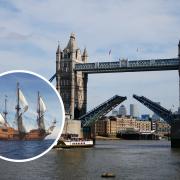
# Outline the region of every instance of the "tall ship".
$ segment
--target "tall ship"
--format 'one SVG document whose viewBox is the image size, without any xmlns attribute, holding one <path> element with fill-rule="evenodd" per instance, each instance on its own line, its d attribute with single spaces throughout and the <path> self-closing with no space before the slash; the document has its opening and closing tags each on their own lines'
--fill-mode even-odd
<svg viewBox="0 0 180 180">
<path fill-rule="evenodd" d="M 5 108 L 3 114 L 0 113 L 0 140 L 42 140 L 44 139 L 53 132 L 54 128 L 55 128 L 56 120 L 53 121 L 51 125 L 47 130 L 45 127 L 45 121 L 44 117 L 46 110 L 46 106 L 40 94 L 40 92 L 37 93 L 37 120 L 36 118 L 37 126 L 39 128 L 33 129 L 32 129 L 28 132 L 26 129 L 23 119 L 25 114 L 28 110 L 29 106 L 27 101 L 22 91 L 19 86 L 19 83 L 17 83 L 17 94 L 16 92 L 17 99 L 17 103 L 15 107 L 16 112 L 15 115 L 15 121 L 14 121 L 17 126 L 17 128 L 12 127 L 9 123 L 7 119 L 7 113 L 8 115 L 7 108 L 7 95 L 5 98 Z"/>
</svg>

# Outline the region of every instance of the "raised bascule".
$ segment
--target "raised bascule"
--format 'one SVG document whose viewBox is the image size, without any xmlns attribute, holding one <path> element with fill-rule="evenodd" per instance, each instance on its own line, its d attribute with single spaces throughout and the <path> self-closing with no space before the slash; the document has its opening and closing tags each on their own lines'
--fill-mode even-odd
<svg viewBox="0 0 180 180">
<path fill-rule="evenodd" d="M 147 98 L 143 96 L 141 96 L 133 95 L 134 98 L 141 103 L 154 112 L 160 117 L 166 121 L 171 127 L 171 146 L 174 147 L 180 147 L 180 116 L 179 112 L 178 114 L 174 113 L 159 105 L 158 103 L 154 102 Z"/>
<path fill-rule="evenodd" d="M 68 44 L 62 51 L 59 44 L 56 53 L 56 73 L 51 77 L 50 82 L 56 77 L 56 87 L 61 96 L 64 103 L 66 115 L 68 115 L 70 119 L 78 119 L 82 120 L 82 126 L 86 126 L 92 122 L 94 123 L 101 115 L 108 113 L 110 108 L 111 110 L 114 106 L 114 103 L 106 104 L 106 102 L 102 104 L 102 110 L 105 104 L 109 106 L 102 111 L 97 111 L 99 106 L 95 108 L 91 111 L 86 114 L 87 108 L 87 90 L 88 74 L 109 73 L 135 72 L 146 71 L 163 71 L 178 70 L 180 79 L 180 41 L 178 47 L 178 57 L 163 59 L 134 60 L 128 61 L 127 59 L 123 59 L 118 61 L 108 62 L 102 62 L 88 63 L 88 54 L 86 48 L 81 52 L 77 45 L 76 38 L 74 33 L 71 33 Z M 158 107 L 151 101 L 146 98 L 139 98 L 135 94 L 134 97 L 145 105 L 153 111 L 158 114 L 172 126 L 171 135 L 171 143 L 172 147 L 180 147 L 180 120 L 179 116 L 175 116 L 166 111 L 163 107 Z M 123 101 L 125 97 L 121 97 L 116 106 Z M 179 96 L 179 108 L 180 106 L 180 94 Z M 179 83 L 179 92 L 180 90 L 180 81 Z"/>
</svg>

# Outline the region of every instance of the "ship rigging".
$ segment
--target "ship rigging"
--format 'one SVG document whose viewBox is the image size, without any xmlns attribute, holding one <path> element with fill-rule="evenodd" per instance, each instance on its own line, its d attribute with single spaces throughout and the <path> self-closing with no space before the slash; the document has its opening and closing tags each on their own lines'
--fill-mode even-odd
<svg viewBox="0 0 180 180">
<path fill-rule="evenodd" d="M 8 115 L 7 108 L 7 97 L 6 95 L 5 102 L 5 109 L 3 113 L 5 115 L 0 114 L 0 140 L 41 140 L 45 139 L 48 135 L 52 134 L 53 131 L 55 127 L 56 122 L 55 118 L 51 125 L 48 129 L 46 129 L 45 124 L 45 120 L 44 118 L 46 110 L 46 105 L 42 97 L 41 96 L 39 91 L 38 90 L 37 103 L 37 124 L 38 128 L 37 129 L 33 129 L 28 132 L 27 131 L 23 120 L 24 118 L 24 114 L 28 111 L 29 107 L 28 102 L 21 89 L 19 83 L 17 83 L 17 88 L 16 93 L 17 99 L 17 103 L 15 107 L 16 112 L 15 115 L 15 121 L 17 125 L 17 129 L 14 128 L 10 126 L 7 120 L 7 113 Z"/>
</svg>

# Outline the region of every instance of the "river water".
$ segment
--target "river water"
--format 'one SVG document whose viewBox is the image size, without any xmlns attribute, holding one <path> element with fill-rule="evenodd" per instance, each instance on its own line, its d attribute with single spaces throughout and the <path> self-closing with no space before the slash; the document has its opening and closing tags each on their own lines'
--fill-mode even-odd
<svg viewBox="0 0 180 180">
<path fill-rule="evenodd" d="M 97 141 L 95 148 L 79 149 L 58 149 L 60 150 L 53 149 L 47 154 L 45 156 L 33 161 L 24 163 L 17 163 L 7 162 L 3 160 L 0 160 L 0 179 L 3 180 L 22 180 L 30 180 L 34 179 L 41 180 L 85 180 L 95 180 L 102 179 L 101 174 L 105 172 L 112 172 L 117 176 L 113 179 L 124 180 L 180 180 L 180 149 L 170 149 L 170 141 L 128 141 L 124 140 L 118 141 L 109 141 Z"/>
<path fill-rule="evenodd" d="M 0 155 L 7 158 L 17 160 L 27 159 L 32 158 L 38 155 L 39 155 L 49 148 L 53 143 L 56 140 L 50 139 L 45 140 L 29 141 L 0 141 Z"/>
</svg>

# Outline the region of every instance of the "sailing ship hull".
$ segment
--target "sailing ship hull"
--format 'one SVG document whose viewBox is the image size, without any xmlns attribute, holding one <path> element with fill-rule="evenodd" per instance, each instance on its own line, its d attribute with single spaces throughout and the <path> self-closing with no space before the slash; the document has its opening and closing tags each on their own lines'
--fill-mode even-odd
<svg viewBox="0 0 180 180">
<path fill-rule="evenodd" d="M 42 131 L 38 129 L 34 129 L 32 130 L 28 133 L 23 133 L 25 134 L 20 133 L 16 130 L 15 129 L 10 127 L 11 128 L 0 128 L 0 140 L 25 140 L 29 141 L 36 140 L 41 140 L 46 139 L 44 138 L 50 134 L 44 131 Z"/>
<path fill-rule="evenodd" d="M 32 130 L 28 133 L 26 134 L 25 139 L 26 140 L 41 140 L 46 139 L 44 138 L 50 134 L 50 133 L 45 132 L 47 131 L 42 131 L 38 129 L 33 129 L 35 130 Z"/>
</svg>

